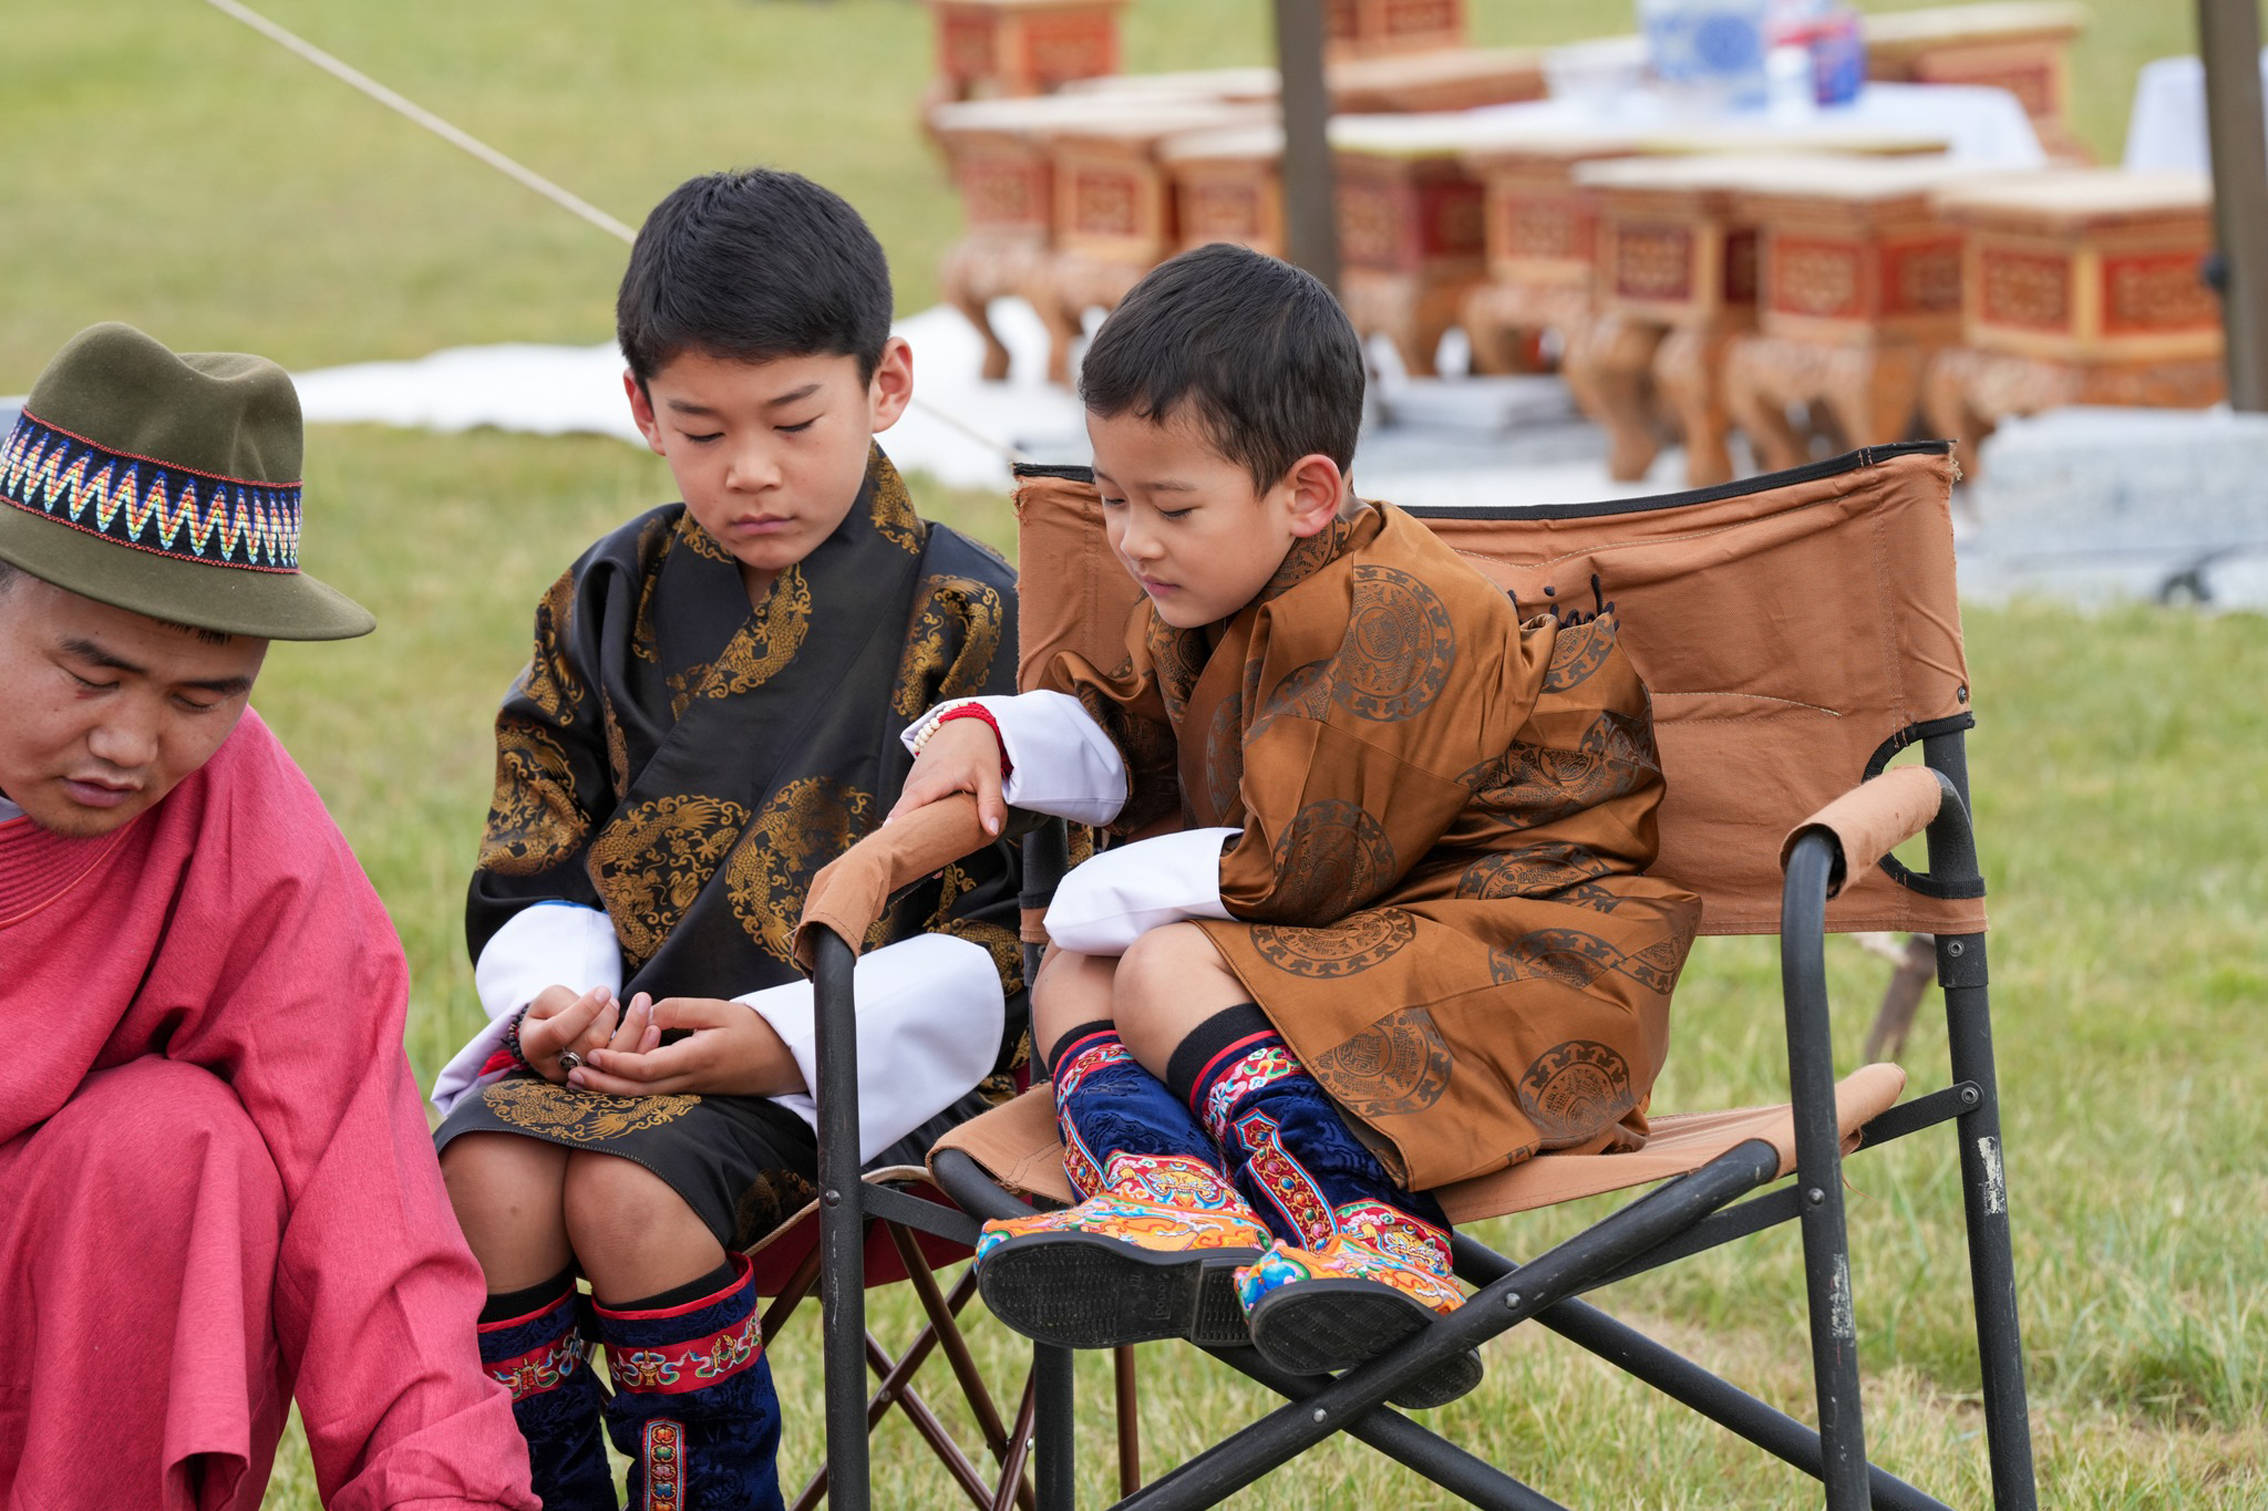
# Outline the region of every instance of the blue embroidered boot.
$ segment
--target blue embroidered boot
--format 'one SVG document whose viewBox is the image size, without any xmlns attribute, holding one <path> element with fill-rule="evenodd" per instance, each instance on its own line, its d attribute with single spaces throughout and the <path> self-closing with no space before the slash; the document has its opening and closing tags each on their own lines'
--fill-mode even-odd
<svg viewBox="0 0 2268 1511">
<path fill-rule="evenodd" d="M 748 1257 L 733 1253 L 731 1282 L 683 1304 L 594 1309 L 616 1393 L 606 1412 L 606 1427 L 617 1449 L 630 1458 L 629 1506 L 635 1511 L 777 1511 L 784 1506 L 776 1472 L 782 1417 L 759 1333 L 758 1295 Z"/>
<path fill-rule="evenodd" d="M 1258 1259 L 1270 1236 L 1228 1181 L 1218 1148 L 1166 1087 L 1134 1060 L 1110 1024 L 1094 1022 L 1065 1035 L 1051 1058 L 1055 1101 L 1069 1179 L 1081 1202 L 1064 1210 L 986 1223 L 976 1253 L 980 1292 L 993 1315 L 1026 1336 L 1063 1347 L 1103 1348 L 1162 1338 L 1182 1338 L 1219 1346 L 1242 1345 L 1247 1337 L 1233 1282 L 1238 1269 Z"/>
<path fill-rule="evenodd" d="M 510 1391 L 514 1418 L 528 1445 L 533 1488 L 544 1506 L 558 1511 L 617 1511 L 618 1501 L 599 1429 L 605 1393 L 592 1368 L 590 1342 L 581 1322 L 581 1304 L 569 1274 L 548 1285 L 491 1301 L 477 1332 L 483 1368 Z M 501 1313 L 498 1320 L 484 1320 L 490 1312 Z"/>
<path fill-rule="evenodd" d="M 1168 1077 L 1227 1155 L 1235 1184 L 1277 1237 L 1266 1253 L 1236 1275 L 1253 1345 L 1280 1367 L 1302 1373 L 1337 1373 L 1377 1357 L 1461 1304 L 1464 1295 L 1453 1277 L 1448 1221 L 1431 1194 L 1400 1189 L 1256 1006 L 1245 1004 L 1207 1019 L 1177 1048 Z M 1477 1352 L 1465 1351 L 1433 1367 L 1393 1393 L 1395 1404 L 1418 1408 L 1442 1405 L 1477 1387 L 1482 1371 Z"/>
</svg>

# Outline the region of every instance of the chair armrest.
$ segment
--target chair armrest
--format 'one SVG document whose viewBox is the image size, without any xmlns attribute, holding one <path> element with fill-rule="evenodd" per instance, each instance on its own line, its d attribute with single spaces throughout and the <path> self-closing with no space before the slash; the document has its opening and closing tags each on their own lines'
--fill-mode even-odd
<svg viewBox="0 0 2268 1511">
<path fill-rule="evenodd" d="M 927 805 L 897 819 L 858 842 L 818 872 L 811 885 L 793 946 L 798 960 L 808 972 L 816 969 L 815 933 L 823 930 L 841 939 L 855 955 L 895 892 L 996 841 L 979 822 L 974 798 L 964 794 Z"/>
<path fill-rule="evenodd" d="M 1902 843 L 1929 828 L 1949 800 L 1957 810 L 1960 802 L 1949 780 L 1929 767 L 1916 765 L 1884 772 L 1834 799 L 1788 832 L 1779 855 L 1785 871 L 1800 840 L 1810 833 L 1823 833 L 1833 850 L 1825 895 L 1832 897 Z"/>
</svg>

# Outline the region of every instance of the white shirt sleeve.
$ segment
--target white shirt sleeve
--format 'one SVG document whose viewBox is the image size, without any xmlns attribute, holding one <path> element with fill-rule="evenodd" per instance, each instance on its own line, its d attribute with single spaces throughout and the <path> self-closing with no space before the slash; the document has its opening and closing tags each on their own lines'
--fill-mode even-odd
<svg viewBox="0 0 2268 1511">
<path fill-rule="evenodd" d="M 475 966 L 475 986 L 489 1023 L 439 1072 L 431 1101 L 445 1117 L 461 1097 L 482 1083 L 481 1068 L 503 1045 L 505 1031 L 513 1017 L 550 985 L 565 985 L 580 994 L 602 985 L 619 996 L 622 978 L 622 956 L 610 918 L 604 911 L 568 903 L 543 903 L 516 913 L 485 945 Z"/>
<path fill-rule="evenodd" d="M 861 1164 L 867 1162 L 964 1095 L 990 1074 L 998 1056 L 1005 1020 L 1004 990 L 992 955 L 978 943 L 951 935 L 924 934 L 876 949 L 858 959 L 855 971 Z M 810 981 L 796 981 L 735 997 L 762 1016 L 780 1036 L 802 1072 L 806 1088 L 818 1085 L 814 986 Z M 817 1103 L 808 1090 L 772 1098 L 817 1130 Z"/>
<path fill-rule="evenodd" d="M 1009 805 L 1087 825 L 1106 825 L 1117 817 L 1128 796 L 1128 775 L 1117 746 L 1074 696 L 1045 689 L 1018 695 L 965 698 L 940 705 L 900 733 L 908 750 L 951 709 L 972 704 L 981 706 L 994 718 L 1010 769 L 1002 794 Z"/>
<path fill-rule="evenodd" d="M 1114 956 L 1123 953 L 1141 934 L 1162 925 L 1194 919 L 1226 919 L 1231 917 L 1221 898 L 1220 861 L 1225 845 L 1243 832 L 1232 828 L 1204 828 L 1163 835 L 1102 851 L 1072 869 L 1060 884 L 1044 919 L 1050 940 L 1060 948 L 1084 954 Z"/>
</svg>

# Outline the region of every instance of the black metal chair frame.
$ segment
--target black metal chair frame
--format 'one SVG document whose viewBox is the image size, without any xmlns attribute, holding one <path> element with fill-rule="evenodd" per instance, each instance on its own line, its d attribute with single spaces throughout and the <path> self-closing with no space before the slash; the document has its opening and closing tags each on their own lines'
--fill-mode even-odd
<svg viewBox="0 0 2268 1511">
<path fill-rule="evenodd" d="M 1589 1228 L 1524 1263 L 1501 1256 L 1464 1234 L 1454 1241 L 1458 1274 L 1477 1289 L 1460 1309 L 1380 1358 L 1336 1378 L 1285 1375 L 1247 1348 L 1208 1351 L 1286 1397 L 1285 1404 L 1116 1503 L 1129 1511 L 1209 1507 L 1343 1430 L 1476 1506 L 1541 1511 L 1557 1503 L 1385 1405 L 1386 1395 L 1437 1362 L 1533 1319 L 1823 1483 L 1828 1510 L 1949 1511 L 1943 1502 L 1870 1463 L 1865 1446 L 1825 974 L 1826 901 L 1844 857 L 1823 829 L 1798 838 L 1785 863 L 1780 935 L 1782 985 L 1797 1154 L 1793 1183 L 1751 1196 L 1779 1179 L 1779 1153 L 1755 1139 L 1643 1194 Z M 961 1212 L 858 1180 L 853 950 L 832 932 L 814 931 L 820 1082 L 821 1275 L 841 1282 L 823 1286 L 830 1499 L 837 1511 L 863 1511 L 869 1502 L 862 1261 L 866 1224 L 878 1218 L 972 1242 L 979 1221 L 1032 1211 L 959 1151 L 941 1151 L 933 1174 Z M 1897 1105 L 1862 1127 L 1861 1148 L 1951 1123 L 1958 1141 L 1993 1502 L 1998 1511 L 2032 1511 L 2037 1502 L 2014 1279 L 2000 1106 L 1993 1056 L 1984 934 L 1937 936 L 1937 974 L 1947 1009 L 1952 1085 Z M 1807 1426 L 1579 1298 L 1614 1282 L 1792 1220 L 1801 1229 L 1819 1428 Z M 1942 807 L 1926 829 L 1929 872 L 1912 880 L 1956 897 L 1983 895 L 1969 811 L 1963 719 L 1958 727 L 1919 730 L 1923 759 L 1942 787 Z M 1074 1505 L 1073 1376 L 1069 1350 L 1034 1345 L 1029 1417 L 1039 1511 L 1066 1511 Z M 1066 829 L 1054 820 L 1025 839 L 1025 907 L 1044 907 L 1066 868 Z"/>
</svg>

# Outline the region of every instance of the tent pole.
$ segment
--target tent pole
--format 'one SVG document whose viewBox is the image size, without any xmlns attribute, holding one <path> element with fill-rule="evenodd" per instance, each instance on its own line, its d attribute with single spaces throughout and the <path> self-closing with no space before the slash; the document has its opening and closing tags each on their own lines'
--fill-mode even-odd
<svg viewBox="0 0 2268 1511">
<path fill-rule="evenodd" d="M 2264 133 L 2260 66 L 2261 30 L 2256 0 L 2198 0 L 2199 51 L 2204 71 L 2216 235 L 2224 283 L 2222 288 L 2229 404 L 2236 411 L 2268 411 L 2268 133 Z"/>
<path fill-rule="evenodd" d="M 1289 259 L 1337 291 L 1340 273 L 1331 156 L 1327 136 L 1330 101 L 1324 66 L 1324 21 L 1322 0 L 1273 0 L 1285 144 L 1282 173 L 1286 249 Z"/>
</svg>

